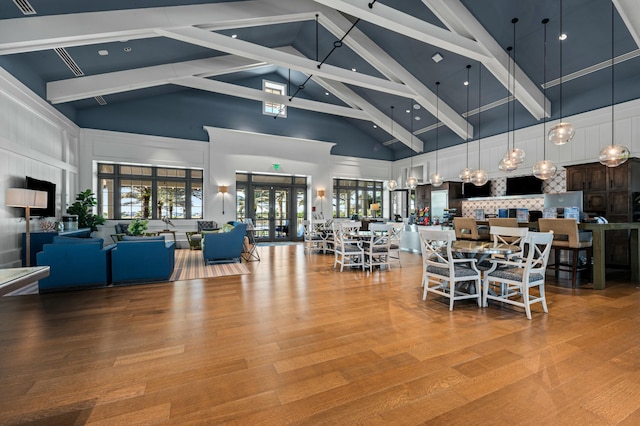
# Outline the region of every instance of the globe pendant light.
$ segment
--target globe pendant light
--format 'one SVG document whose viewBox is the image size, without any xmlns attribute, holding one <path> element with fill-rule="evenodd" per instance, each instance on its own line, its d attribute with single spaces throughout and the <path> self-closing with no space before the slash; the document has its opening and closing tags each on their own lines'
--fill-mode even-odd
<svg viewBox="0 0 640 426">
<path fill-rule="evenodd" d="M 410 127 L 411 133 L 411 149 L 412 151 L 410 159 L 410 166 L 408 174 L 409 175 L 405 183 L 406 187 L 412 190 L 416 188 L 417 184 L 417 179 L 412 175 L 413 171 L 412 165 L 413 149 L 413 100 L 411 100 L 411 106 L 410 110 L 411 114 L 410 120 L 411 119 Z"/>
<path fill-rule="evenodd" d="M 518 22 L 518 18 L 512 18 L 513 30 L 513 85 L 512 94 L 513 98 L 512 103 L 512 127 L 513 135 L 512 140 L 513 148 L 510 153 L 509 157 L 511 161 L 516 167 L 524 162 L 525 156 L 525 152 L 521 149 L 515 147 L 515 109 L 517 97 L 516 96 L 516 73 L 517 69 L 516 64 L 517 64 L 516 59 L 516 23 Z"/>
<path fill-rule="evenodd" d="M 469 167 L 469 145 L 468 141 L 469 137 L 469 92 L 470 80 L 469 78 L 471 65 L 466 65 L 467 71 L 467 79 L 465 83 L 466 87 L 466 109 L 467 113 L 466 122 L 466 135 L 465 139 L 466 151 L 466 168 L 462 169 L 459 176 L 463 183 L 470 183 L 473 172 Z"/>
<path fill-rule="evenodd" d="M 559 79 L 560 91 L 559 107 L 560 111 L 560 121 L 557 125 L 552 126 L 548 134 L 548 139 L 556 145 L 563 145 L 571 141 L 576 133 L 573 126 L 571 123 L 563 121 L 562 107 L 563 89 L 562 79 L 563 75 L 563 70 L 562 66 L 563 62 L 563 46 L 562 48 L 563 41 L 561 41 L 559 50 L 560 56 L 560 65 L 559 67 L 560 75 Z M 560 0 L 560 34 L 563 35 L 563 7 L 562 0 Z"/>
<path fill-rule="evenodd" d="M 615 139 L 614 92 L 615 77 L 614 70 L 615 59 L 614 42 L 614 6 L 612 1 L 611 10 L 611 126 L 612 130 L 611 141 L 611 145 L 607 146 L 600 151 L 599 158 L 600 163 L 608 167 L 616 167 L 627 161 L 630 156 L 629 150 L 625 146 L 616 144 Z"/>
<path fill-rule="evenodd" d="M 481 74 L 482 66 L 479 62 L 478 96 L 479 99 L 478 114 L 478 169 L 474 171 L 471 177 L 471 182 L 476 186 L 481 186 L 485 185 L 488 181 L 488 175 L 486 171 L 481 168 L 480 164 L 480 154 L 481 148 L 480 144 L 481 140 L 481 111 L 482 107 L 481 98 Z"/>
<path fill-rule="evenodd" d="M 430 182 L 432 186 L 437 187 L 441 186 L 443 182 L 443 179 L 441 175 L 438 171 L 438 151 L 439 145 L 438 147 L 439 135 L 439 88 L 440 82 L 436 82 L 436 159 L 435 164 L 436 168 L 436 172 L 430 176 Z"/>
<path fill-rule="evenodd" d="M 388 181 L 386 185 L 388 190 L 390 191 L 394 191 L 397 187 L 397 183 L 398 182 L 393 179 L 392 179 Z M 393 125 L 394 127 L 394 106 L 391 106 L 391 137 L 394 138 Z"/>
<path fill-rule="evenodd" d="M 546 160 L 546 145 L 545 141 L 546 133 L 546 111 L 543 114 L 543 160 L 536 163 L 533 167 L 533 175 L 540 180 L 550 180 L 555 174 L 557 169 L 555 165 L 552 161 Z M 550 20 L 546 18 L 541 21 L 544 26 L 543 71 L 543 105 L 545 104 L 546 98 L 546 65 L 547 49 L 546 51 L 547 43 L 547 24 Z"/>
<path fill-rule="evenodd" d="M 517 169 L 517 165 L 511 157 L 510 146 L 510 141 L 511 133 L 510 129 L 511 123 L 511 117 L 510 119 L 511 111 L 510 104 L 508 101 L 507 106 L 507 130 L 506 134 L 507 138 L 507 151 L 501 159 L 498 165 L 498 169 L 503 172 L 509 173 Z M 509 68 L 508 73 L 507 96 L 508 100 L 511 96 L 511 72 L 512 56 L 511 58 L 512 47 L 510 46 L 506 48 L 509 53 Z"/>
</svg>

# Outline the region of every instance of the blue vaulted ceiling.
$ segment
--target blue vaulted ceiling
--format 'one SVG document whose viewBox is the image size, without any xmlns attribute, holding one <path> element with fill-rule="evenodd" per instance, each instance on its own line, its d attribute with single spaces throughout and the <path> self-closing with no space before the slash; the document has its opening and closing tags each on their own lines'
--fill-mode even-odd
<svg viewBox="0 0 640 426">
<path fill-rule="evenodd" d="M 613 86 L 615 103 L 640 98 L 640 56 L 636 32 L 639 27 L 625 0 L 617 1 L 611 28 L 612 2 L 605 0 L 563 0 L 562 29 L 569 36 L 560 49 L 560 2 L 556 0 L 453 0 L 449 1 L 387 0 L 373 2 L 357 0 L 257 0 L 231 1 L 112 0 L 107 2 L 28 0 L 35 14 L 24 14 L 13 1 L 0 4 L 0 65 L 81 127 L 208 141 L 203 125 L 333 142 L 333 154 L 394 161 L 412 155 L 411 142 L 428 152 L 435 149 L 435 82 L 439 81 L 439 148 L 464 143 L 463 133 L 467 117 L 475 139 L 508 131 L 508 81 L 504 48 L 514 45 L 517 85 L 514 123 L 518 129 L 539 123 L 542 117 L 533 110 L 545 94 L 551 105 L 549 122 L 565 116 L 611 105 Z M 285 84 L 295 96 L 284 119 L 262 114 L 262 102 L 240 94 L 240 87 L 261 90 L 264 79 Z M 209 73 L 209 60 L 218 65 L 230 58 L 242 58 L 243 64 L 220 73 Z M 225 90 L 196 88 L 180 82 L 186 75 L 206 87 L 207 81 L 231 84 Z M 75 76 L 53 48 L 63 48 L 85 75 Z M 549 18 L 546 81 L 543 66 L 543 18 Z M 316 64 L 324 61 L 320 71 L 302 69 L 292 55 L 300 55 Z M 224 36 L 225 44 L 214 47 L 207 45 L 207 31 Z M 195 39 L 184 39 L 173 32 L 175 28 L 198 29 Z M 182 65 L 200 63 L 198 72 L 183 74 Z M 340 48 L 332 49 L 354 22 L 355 26 Z M 236 52 L 233 36 L 251 45 Z M 301 100 L 312 101 L 311 110 L 296 107 Z M 265 60 L 259 61 L 251 55 L 265 53 L 259 48 L 268 48 Z M 468 106 L 466 65 L 471 65 Z M 611 73 L 612 45 L 618 62 Z M 437 64 L 431 58 L 437 52 L 445 58 Z M 107 103 L 101 106 L 94 96 L 99 95 Z M 283 59 L 277 55 L 280 50 L 290 54 Z M 480 129 L 477 108 L 482 105 Z M 158 69 L 165 73 L 156 83 Z M 330 67 L 348 70 L 350 76 Z"/>
</svg>

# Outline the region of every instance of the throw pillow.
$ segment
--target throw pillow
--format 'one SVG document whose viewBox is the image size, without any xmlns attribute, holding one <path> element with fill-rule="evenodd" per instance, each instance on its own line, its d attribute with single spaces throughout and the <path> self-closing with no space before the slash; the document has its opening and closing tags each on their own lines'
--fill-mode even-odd
<svg viewBox="0 0 640 426">
<path fill-rule="evenodd" d="M 234 228 L 234 226 L 230 224 L 224 224 L 222 228 L 222 232 L 229 232 L 233 230 Z"/>
</svg>

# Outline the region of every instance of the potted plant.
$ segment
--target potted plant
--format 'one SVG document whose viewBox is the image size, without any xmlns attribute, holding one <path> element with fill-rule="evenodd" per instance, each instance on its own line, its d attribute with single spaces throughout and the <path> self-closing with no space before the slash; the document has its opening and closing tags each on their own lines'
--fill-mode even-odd
<svg viewBox="0 0 640 426">
<path fill-rule="evenodd" d="M 128 231 L 131 235 L 136 236 L 142 236 L 147 229 L 148 225 L 148 220 L 139 218 L 136 218 L 130 223 L 128 227 Z"/>
<path fill-rule="evenodd" d="M 93 207 L 98 204 L 93 192 L 89 189 L 77 194 L 75 202 L 67 208 L 67 212 L 71 215 L 77 215 L 78 219 L 78 228 L 90 228 L 91 232 L 98 231 L 98 225 L 103 225 L 105 222 L 105 218 L 99 215 L 93 213 Z"/>
</svg>

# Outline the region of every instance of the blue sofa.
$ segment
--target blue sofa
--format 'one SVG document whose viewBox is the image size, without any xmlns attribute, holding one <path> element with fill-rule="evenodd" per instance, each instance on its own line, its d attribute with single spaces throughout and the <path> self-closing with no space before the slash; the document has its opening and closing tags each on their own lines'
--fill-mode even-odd
<svg viewBox="0 0 640 426">
<path fill-rule="evenodd" d="M 202 251 L 205 263 L 218 262 L 240 262 L 245 238 L 247 225 L 243 223 L 236 223 L 233 229 L 228 232 L 210 232 L 203 233 L 202 246 Z"/>
<path fill-rule="evenodd" d="M 39 293 L 90 287 L 104 287 L 111 283 L 110 273 L 111 269 L 111 252 L 116 245 L 103 246 L 104 241 L 100 238 L 80 238 L 56 236 L 51 244 L 45 244 L 42 251 L 36 254 L 37 264 L 50 266 L 50 276 L 38 281 Z"/>
<path fill-rule="evenodd" d="M 130 237 L 118 242 L 113 249 L 111 259 L 112 283 L 121 284 L 141 282 L 166 281 L 171 277 L 175 264 L 175 241 L 165 242 L 164 237 Z"/>
</svg>

